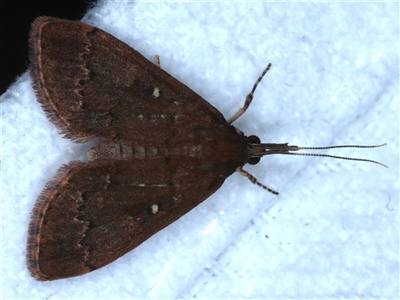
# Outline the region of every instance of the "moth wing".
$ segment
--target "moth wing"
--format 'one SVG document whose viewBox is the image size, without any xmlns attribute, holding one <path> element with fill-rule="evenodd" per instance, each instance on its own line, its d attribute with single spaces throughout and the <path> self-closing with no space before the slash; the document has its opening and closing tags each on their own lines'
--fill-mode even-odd
<svg viewBox="0 0 400 300">
<path fill-rule="evenodd" d="M 221 186 L 225 177 L 193 168 L 184 160 L 172 165 L 160 158 L 147 160 L 145 168 L 139 168 L 136 161 L 108 160 L 89 163 L 74 161 L 60 169 L 55 179 L 48 183 L 34 208 L 29 229 L 27 253 L 27 263 L 32 276 L 38 280 L 51 280 L 80 275 L 99 268 L 115 260 L 140 244 L 154 234 L 179 218 L 212 194 Z"/>
<path fill-rule="evenodd" d="M 40 17 L 33 22 L 30 35 L 30 70 L 38 98 L 50 119 L 66 137 L 81 142 L 97 138 L 116 141 L 125 140 L 135 141 L 139 144 L 146 140 L 147 144 L 159 143 L 179 134 L 184 130 L 190 131 L 200 125 L 206 128 L 226 124 L 226 120 L 218 110 L 186 86 L 152 63 L 135 50 L 106 32 L 83 23 L 46 17 Z"/>
</svg>

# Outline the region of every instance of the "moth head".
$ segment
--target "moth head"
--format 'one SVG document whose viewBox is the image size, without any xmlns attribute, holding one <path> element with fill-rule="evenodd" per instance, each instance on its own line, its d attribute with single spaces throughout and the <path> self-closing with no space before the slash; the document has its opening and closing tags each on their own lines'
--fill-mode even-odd
<svg viewBox="0 0 400 300">
<path fill-rule="evenodd" d="M 257 154 L 255 150 L 253 149 L 257 149 L 257 144 L 258 146 L 261 142 L 261 141 L 257 136 L 253 135 L 252 135 L 248 137 L 247 138 L 247 143 L 250 151 L 249 152 L 249 156 L 247 160 L 247 163 L 251 165 L 254 165 L 258 163 L 261 159 L 262 155 L 260 156 L 256 156 Z"/>
</svg>

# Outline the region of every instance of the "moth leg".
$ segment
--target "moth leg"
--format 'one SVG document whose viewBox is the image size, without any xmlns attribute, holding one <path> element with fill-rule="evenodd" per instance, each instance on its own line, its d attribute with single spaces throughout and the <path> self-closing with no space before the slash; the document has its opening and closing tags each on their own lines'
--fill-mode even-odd
<svg viewBox="0 0 400 300">
<path fill-rule="evenodd" d="M 238 128 L 234 127 L 236 131 L 239 135 L 244 135 L 244 133 L 240 130 Z"/>
<path fill-rule="evenodd" d="M 260 183 L 256 178 L 241 167 L 238 167 L 236 170 L 237 172 L 243 176 L 248 178 L 253 184 L 256 184 L 266 190 L 276 195 L 280 195 L 279 194 L 278 192 L 271 189 Z"/>
<path fill-rule="evenodd" d="M 155 55 L 155 63 L 157 67 L 161 68 L 160 63 L 160 59 L 159 55 Z"/>
<path fill-rule="evenodd" d="M 271 67 L 271 63 L 269 63 L 265 70 L 264 70 L 255 83 L 252 90 L 246 97 L 245 101 L 244 106 L 237 111 L 230 119 L 227 120 L 228 124 L 231 124 L 242 115 L 244 114 L 252 101 L 254 94 L 255 91 L 258 85 L 264 76 L 270 68 Z"/>
</svg>

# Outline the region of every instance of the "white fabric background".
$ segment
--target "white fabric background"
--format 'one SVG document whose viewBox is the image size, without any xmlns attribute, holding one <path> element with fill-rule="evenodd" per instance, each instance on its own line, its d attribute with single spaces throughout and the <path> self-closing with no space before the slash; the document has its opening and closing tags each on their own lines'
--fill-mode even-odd
<svg viewBox="0 0 400 300">
<path fill-rule="evenodd" d="M 1 96 L 2 110 L 2 295 L 4 299 L 183 298 L 399 298 L 399 20 L 399 3 L 180 3 L 116 2 L 108 1 L 89 11 L 83 21 L 103 29 L 132 46 L 151 61 L 156 53 L 161 56 L 161 67 L 198 93 L 222 112 L 228 118 L 237 111 L 263 69 L 270 62 L 274 65 L 259 86 L 249 111 L 233 124 L 247 135 L 256 134 L 265 142 L 285 142 L 306 147 L 337 144 L 370 144 L 389 143 L 384 149 L 331 151 L 327 153 L 379 160 L 388 165 L 388 169 L 373 164 L 318 158 L 287 156 L 264 157 L 258 165 L 244 167 L 264 184 L 282 193 L 277 197 L 254 185 L 238 174 L 233 174 L 215 194 L 179 220 L 112 264 L 84 276 L 50 282 L 36 282 L 29 276 L 25 263 L 25 249 L 30 213 L 39 194 L 61 165 L 75 159 L 85 159 L 89 145 L 74 144 L 60 136 L 37 102 L 27 72 Z"/>
</svg>

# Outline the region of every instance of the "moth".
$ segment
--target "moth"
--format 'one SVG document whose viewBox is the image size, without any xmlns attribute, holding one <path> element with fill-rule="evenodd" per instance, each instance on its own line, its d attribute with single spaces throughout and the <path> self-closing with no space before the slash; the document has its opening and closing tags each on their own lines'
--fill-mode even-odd
<svg viewBox="0 0 400 300">
<path fill-rule="evenodd" d="M 101 144 L 88 151 L 88 162 L 74 161 L 61 167 L 53 180 L 48 183 L 34 206 L 28 232 L 27 251 L 27 264 L 31 275 L 37 280 L 52 280 L 81 275 L 105 266 L 139 245 L 144 241 L 188 212 L 215 192 L 232 173 L 237 172 L 274 194 L 278 193 L 261 184 L 242 167 L 247 163 L 256 165 L 262 156 L 273 154 L 291 154 L 295 151 L 306 149 L 328 149 L 334 147 L 310 148 L 291 146 L 287 144 L 261 143 L 257 135 L 246 136 L 231 124 L 249 108 L 258 83 L 270 68 L 271 64 L 265 69 L 246 98 L 244 106 L 228 120 L 214 107 L 189 88 L 146 59 L 139 53 L 106 32 L 83 23 L 47 17 L 39 17 L 33 22 L 30 34 L 30 72 L 37 97 L 50 121 L 54 123 L 63 136 L 80 143 L 92 140 L 102 140 Z M 322 154 L 318 156 L 336 157 Z"/>
</svg>

